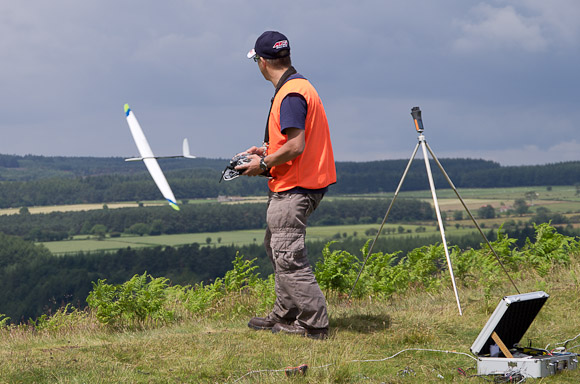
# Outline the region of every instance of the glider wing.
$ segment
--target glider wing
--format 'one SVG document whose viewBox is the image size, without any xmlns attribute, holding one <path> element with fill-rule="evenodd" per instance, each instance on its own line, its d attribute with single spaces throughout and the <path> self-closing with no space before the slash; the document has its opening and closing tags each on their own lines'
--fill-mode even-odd
<svg viewBox="0 0 580 384">
<path fill-rule="evenodd" d="M 173 209 L 179 210 L 175 197 L 156 159 L 138 121 L 127 103 L 124 107 L 128 124 L 133 137 L 139 152 L 140 158 L 127 159 L 127 161 L 131 161 L 142 160 L 145 164 L 154 181 L 164 197 Z"/>
</svg>

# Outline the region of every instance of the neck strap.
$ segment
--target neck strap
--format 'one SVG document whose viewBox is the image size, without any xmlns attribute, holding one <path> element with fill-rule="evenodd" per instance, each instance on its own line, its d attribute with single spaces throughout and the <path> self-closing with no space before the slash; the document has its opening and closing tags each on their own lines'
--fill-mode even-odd
<svg viewBox="0 0 580 384">
<path fill-rule="evenodd" d="M 281 77 L 276 86 L 274 95 L 271 99 L 271 104 L 270 109 L 268 113 L 267 120 L 264 137 L 264 143 L 266 146 L 269 142 L 269 120 L 272 107 L 275 96 L 288 79 L 292 75 L 297 73 L 296 69 L 291 65 L 284 73 Z"/>
</svg>

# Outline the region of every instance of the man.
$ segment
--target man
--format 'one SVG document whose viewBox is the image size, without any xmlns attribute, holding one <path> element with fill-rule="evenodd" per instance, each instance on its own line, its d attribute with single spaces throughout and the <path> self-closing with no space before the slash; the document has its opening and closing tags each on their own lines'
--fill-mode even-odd
<svg viewBox="0 0 580 384">
<path fill-rule="evenodd" d="M 266 318 L 254 317 L 247 324 L 252 329 L 301 335 L 323 340 L 328 334 L 328 318 L 325 298 L 315 278 L 307 257 L 305 242 L 307 219 L 316 208 L 331 184 L 336 183 L 336 172 L 327 119 L 322 103 L 314 87 L 291 66 L 289 40 L 282 34 L 275 31 L 266 31 L 258 38 L 253 49 L 248 53 L 248 57 L 256 62 L 264 78 L 274 85 L 275 91 L 267 122 L 263 147 L 251 147 L 247 151 L 252 161 L 235 168 L 246 176 L 255 176 L 266 173 L 270 176 L 265 247 L 274 269 L 276 301 L 273 310 Z"/>
</svg>

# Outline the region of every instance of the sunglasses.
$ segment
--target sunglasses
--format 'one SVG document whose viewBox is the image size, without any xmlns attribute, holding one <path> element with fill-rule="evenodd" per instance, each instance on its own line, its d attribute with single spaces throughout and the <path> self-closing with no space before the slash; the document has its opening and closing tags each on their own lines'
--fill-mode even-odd
<svg viewBox="0 0 580 384">
<path fill-rule="evenodd" d="M 256 54 L 253 58 L 254 62 L 258 62 L 260 57 Z"/>
</svg>

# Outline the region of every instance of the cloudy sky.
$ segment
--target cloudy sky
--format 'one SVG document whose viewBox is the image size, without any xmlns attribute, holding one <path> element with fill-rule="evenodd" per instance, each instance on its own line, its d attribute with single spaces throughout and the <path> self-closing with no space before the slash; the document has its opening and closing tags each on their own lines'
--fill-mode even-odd
<svg viewBox="0 0 580 384">
<path fill-rule="evenodd" d="M 336 160 L 343 161 L 409 159 L 417 139 L 409 112 L 413 106 L 421 106 L 427 140 L 438 157 L 485 158 L 507 165 L 536 164 L 580 160 L 579 115 L 580 97 L 580 2 L 576 0 L 357 0 L 294 0 L 290 2 L 257 0 L 81 0 L 0 0 L 0 150 L 2 154 L 61 156 L 134 156 L 137 152 L 123 114 L 123 105 L 128 102 L 136 114 L 156 155 L 179 154 L 184 136 L 189 138 L 192 153 L 202 157 L 225 158 L 260 142 L 273 89 L 246 54 L 263 30 L 279 30 L 289 37 L 294 66 L 315 85 L 325 105 L 330 123 Z"/>
</svg>

